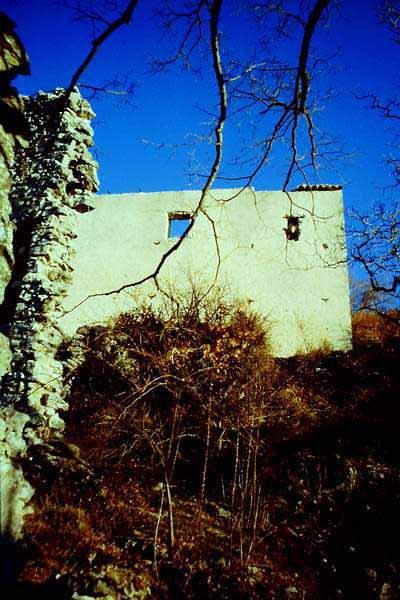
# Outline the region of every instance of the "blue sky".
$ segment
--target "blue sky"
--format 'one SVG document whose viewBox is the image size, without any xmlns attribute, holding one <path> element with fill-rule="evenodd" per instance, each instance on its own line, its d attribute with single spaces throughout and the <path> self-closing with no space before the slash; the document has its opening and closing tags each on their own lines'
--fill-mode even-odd
<svg viewBox="0 0 400 600">
<path fill-rule="evenodd" d="M 121 104 L 111 95 L 92 102 L 97 115 L 94 123 L 96 157 L 100 164 L 101 193 L 108 193 L 200 188 L 204 179 L 196 175 L 206 173 L 213 155 L 207 138 L 217 98 L 214 81 L 206 60 L 194 59 L 194 66 L 203 65 L 201 73 L 174 67 L 156 76 L 150 72 L 149 63 L 153 57 L 170 55 L 180 30 L 167 36 L 153 13 L 160 4 L 152 0 L 141 0 L 131 25 L 120 29 L 102 48 L 88 71 L 82 79 L 83 83 L 98 84 L 119 74 L 128 74 L 135 85 L 134 106 Z M 315 115 L 315 122 L 341 145 L 347 155 L 340 160 L 336 157 L 312 178 L 314 182 L 339 183 L 343 185 L 346 205 L 361 208 L 381 197 L 381 187 L 392 183 L 383 159 L 393 151 L 394 132 L 385 121 L 352 95 L 361 90 L 371 90 L 386 98 L 397 93 L 400 47 L 393 43 L 387 30 L 377 22 L 375 0 L 347 0 L 315 37 L 313 48 L 315 55 L 328 57 L 326 72 L 315 82 L 322 95 L 332 89 L 332 99 L 320 101 L 321 111 Z M 69 79 L 89 49 L 91 30 L 88 22 L 74 21 L 72 11 L 52 0 L 6 0 L 4 8 L 17 24 L 17 29 L 30 56 L 32 76 L 17 79 L 17 86 L 22 93 L 31 94 L 39 90 L 68 85 Z M 244 59 L 255 44 L 258 58 L 265 59 L 256 38 L 263 33 L 243 10 L 245 1 L 226 0 L 221 21 L 223 60 L 227 61 L 230 52 Z M 225 161 L 221 172 L 232 177 L 248 173 L 248 166 L 235 164 L 234 158 L 246 156 L 245 143 L 251 143 L 253 136 L 262 135 L 264 124 L 258 112 L 251 115 L 244 113 L 227 121 L 225 128 Z M 271 161 L 253 183 L 256 189 L 281 189 L 289 154 L 285 144 L 278 144 Z M 273 49 L 277 55 L 293 62 L 299 45 L 299 37 Z M 236 187 L 230 183 L 220 181 L 217 187 Z"/>
</svg>

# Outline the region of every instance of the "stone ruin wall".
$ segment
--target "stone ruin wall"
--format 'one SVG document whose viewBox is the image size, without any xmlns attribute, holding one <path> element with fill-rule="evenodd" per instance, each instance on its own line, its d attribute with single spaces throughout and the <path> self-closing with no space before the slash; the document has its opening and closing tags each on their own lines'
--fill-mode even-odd
<svg viewBox="0 0 400 600">
<path fill-rule="evenodd" d="M 27 147 L 28 130 L 23 112 L 23 102 L 12 85 L 13 80 L 18 74 L 25 75 L 30 73 L 29 62 L 23 47 L 18 37 L 13 30 L 15 25 L 4 14 L 0 13 L 0 305 L 3 301 L 5 289 L 10 280 L 14 264 L 12 209 L 10 195 L 16 153 L 19 148 Z M 4 371 L 10 356 L 8 342 L 0 330 L 0 352 L 2 359 L 0 366 Z"/>
<path fill-rule="evenodd" d="M 65 105 L 64 90 L 59 89 L 52 93 L 39 92 L 35 97 L 20 97 L 11 84 L 16 74 L 29 74 L 28 60 L 18 36 L 13 31 L 14 23 L 0 14 L 0 82 L 1 86 L 0 111 L 0 364 L 2 377 L 0 411 L 0 441 L 1 517 L 2 535 L 14 539 L 22 535 L 23 519 L 29 510 L 29 503 L 34 491 L 24 476 L 20 463 L 31 445 L 45 446 L 48 440 L 60 434 L 64 425 L 59 413 L 65 408 L 63 378 L 66 365 L 56 354 L 62 338 L 56 322 L 60 312 L 60 302 L 65 295 L 71 279 L 71 242 L 79 212 L 89 211 L 98 187 L 97 164 L 87 149 L 93 144 L 90 120 L 94 115 L 86 101 L 74 89 Z"/>
</svg>

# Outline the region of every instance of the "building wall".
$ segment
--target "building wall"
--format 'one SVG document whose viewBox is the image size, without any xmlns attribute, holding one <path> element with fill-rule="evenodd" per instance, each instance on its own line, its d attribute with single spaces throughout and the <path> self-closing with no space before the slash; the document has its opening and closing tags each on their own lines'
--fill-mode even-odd
<svg viewBox="0 0 400 600">
<path fill-rule="evenodd" d="M 214 190 L 205 205 L 205 214 L 200 214 L 190 235 L 164 265 L 159 280 L 163 289 L 176 291 L 187 288 L 192 280 L 203 288 L 213 282 L 219 265 L 217 285 L 225 290 L 227 297 L 237 297 L 266 317 L 269 324 L 272 348 L 275 355 L 284 357 L 316 348 L 327 343 L 334 349 L 345 350 L 351 347 L 350 304 L 344 233 L 342 191 L 255 192 L 248 189 L 241 192 L 237 190 Z M 106 293 L 144 277 L 154 271 L 162 255 L 177 241 L 168 237 L 168 215 L 182 211 L 191 213 L 197 205 L 200 195 L 199 191 L 185 191 L 97 196 L 94 210 L 79 216 L 74 246 L 73 279 L 63 306 L 65 313 L 58 324 L 68 336 L 82 325 L 102 322 L 144 300 L 154 304 L 161 301 L 153 282 L 115 294 L 86 298 L 91 295 Z M 300 216 L 300 236 L 298 241 L 288 241 L 284 230 L 287 225 L 286 215 Z"/>
</svg>

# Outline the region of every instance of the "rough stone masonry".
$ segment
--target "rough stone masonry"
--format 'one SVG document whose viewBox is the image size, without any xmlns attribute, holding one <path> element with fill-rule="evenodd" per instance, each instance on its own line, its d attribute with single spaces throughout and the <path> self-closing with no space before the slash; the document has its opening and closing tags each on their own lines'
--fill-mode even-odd
<svg viewBox="0 0 400 600">
<path fill-rule="evenodd" d="M 64 400 L 63 365 L 56 355 L 62 337 L 57 324 L 61 302 L 71 279 L 72 238 L 76 235 L 74 231 L 77 211 L 86 211 L 98 186 L 96 171 L 97 165 L 88 150 L 92 143 L 90 120 L 94 115 L 88 104 L 77 91 L 73 91 L 65 104 L 63 89 L 50 94 L 41 92 L 31 98 L 18 96 L 11 83 L 16 74 L 29 72 L 27 57 L 9 19 L 3 14 L 0 21 L 2 28 L 0 43 L 1 108 L 0 145 L 1 240 L 0 251 L 1 346 L 2 392 L 0 415 L 1 526 L 3 535 L 17 538 L 21 535 L 24 515 L 29 509 L 28 504 L 33 492 L 18 463 L 30 444 L 43 444 L 64 427 L 58 411 L 66 407 Z"/>
</svg>

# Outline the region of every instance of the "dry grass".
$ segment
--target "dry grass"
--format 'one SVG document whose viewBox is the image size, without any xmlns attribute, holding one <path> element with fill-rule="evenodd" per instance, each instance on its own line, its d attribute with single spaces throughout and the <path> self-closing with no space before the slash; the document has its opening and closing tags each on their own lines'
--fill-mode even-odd
<svg viewBox="0 0 400 600">
<path fill-rule="evenodd" d="M 57 463 L 52 465 L 44 451 L 31 459 L 30 476 L 39 490 L 35 515 L 26 522 L 31 545 L 22 578 L 26 581 L 47 581 L 60 572 L 82 583 L 85 572 L 114 567 L 134 570 L 138 587 L 144 574 L 152 589 L 152 598 L 286 598 L 311 598 L 378 598 L 384 583 L 396 590 L 399 584 L 397 543 L 399 531 L 399 461 L 397 453 L 399 329 L 368 314 L 355 317 L 355 350 L 347 355 L 327 351 L 275 361 L 269 354 L 267 337 L 262 321 L 238 306 L 212 305 L 201 311 L 193 301 L 164 317 L 148 308 L 123 316 L 108 326 L 85 331 L 86 359 L 77 372 L 69 398 L 65 447 L 59 445 Z M 93 591 L 87 581 L 85 593 Z"/>
</svg>

